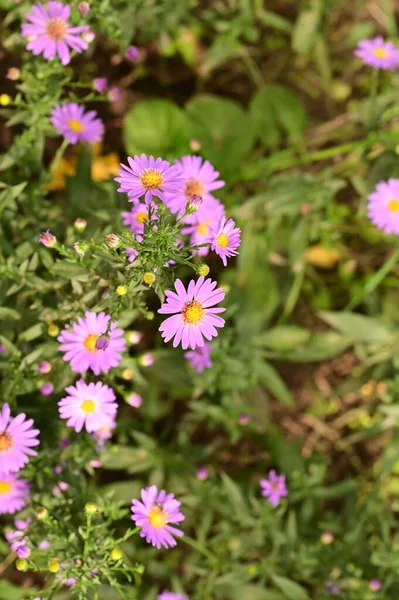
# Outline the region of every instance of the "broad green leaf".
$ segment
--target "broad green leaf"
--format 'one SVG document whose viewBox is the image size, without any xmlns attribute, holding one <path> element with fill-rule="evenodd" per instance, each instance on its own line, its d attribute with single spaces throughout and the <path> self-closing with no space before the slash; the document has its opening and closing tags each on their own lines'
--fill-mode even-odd
<svg viewBox="0 0 399 600">
<path fill-rule="evenodd" d="M 266 388 L 269 391 L 279 400 L 286 404 L 291 405 L 294 403 L 291 393 L 274 367 L 266 362 L 259 362 L 256 366 L 256 371 L 259 379 Z"/>
<path fill-rule="evenodd" d="M 16 320 L 20 320 L 21 316 L 17 311 L 11 308 L 7 307 L 0 307 L 0 319 L 8 319 L 10 318 Z"/>
<path fill-rule="evenodd" d="M 289 360 L 295 362 L 309 362 L 327 360 L 341 353 L 353 344 L 353 338 L 333 331 L 316 334 L 311 336 L 308 341 L 299 346 L 294 352 L 285 354 L 284 356 L 285 360 Z"/>
<path fill-rule="evenodd" d="M 292 350 L 300 344 L 302 344 L 308 340 L 310 336 L 310 332 L 303 328 L 293 325 L 282 325 L 269 330 L 269 331 L 262 333 L 255 338 L 255 343 L 272 349 L 278 352 L 283 352 L 288 350 Z"/>
<path fill-rule="evenodd" d="M 386 326 L 377 319 L 363 315 L 347 312 L 334 312 L 322 311 L 318 315 L 332 327 L 352 338 L 355 341 L 361 341 L 371 343 L 392 343 L 394 339 L 393 332 L 389 330 Z"/>
<path fill-rule="evenodd" d="M 87 277 L 88 273 L 86 268 L 75 263 L 65 260 L 63 261 L 59 261 L 53 264 L 49 269 L 52 274 L 68 279 L 73 279 L 75 278 L 81 280 L 82 276 L 84 279 Z"/>
<path fill-rule="evenodd" d="M 286 596 L 277 591 L 266 588 L 260 585 L 252 584 L 240 585 L 242 586 L 232 585 L 222 585 L 220 586 L 216 585 L 215 594 L 216 592 L 216 597 L 224 600 L 227 598 L 230 600 L 286 600 Z"/>
<path fill-rule="evenodd" d="M 238 40 L 229 34 L 217 36 L 212 45 L 207 52 L 204 60 L 200 67 L 199 71 L 202 77 L 208 77 L 213 70 L 240 53 L 242 46 Z"/>
<path fill-rule="evenodd" d="M 189 142 L 190 138 L 189 123 L 185 114 L 179 107 L 169 100 L 157 99 L 150 99 L 137 104 L 127 113 L 124 124 L 124 141 L 127 152 L 131 156 L 143 153 L 156 157 L 160 156 L 166 159 L 172 159 L 189 152 Z"/>
<path fill-rule="evenodd" d="M 222 484 L 225 489 L 227 493 L 227 497 L 229 501 L 233 507 L 239 518 L 246 520 L 248 519 L 248 508 L 244 499 L 241 492 L 240 487 L 225 473 L 221 473 Z"/>
<path fill-rule="evenodd" d="M 325 8 L 325 0 L 311 0 L 305 4 L 305 8 L 301 11 L 295 24 L 292 39 L 292 45 L 294 50 L 301 54 L 306 54 L 310 53 L 316 43 L 317 37 L 321 27 L 321 23 Z"/>
<path fill-rule="evenodd" d="M 139 498 L 140 496 L 141 484 L 136 481 L 117 481 L 119 482 L 114 482 L 101 487 L 100 490 L 100 494 L 103 496 L 111 497 L 124 505 L 130 505 L 133 498 Z"/>
<path fill-rule="evenodd" d="M 243 158 L 253 146 L 254 134 L 251 120 L 244 110 L 234 101 L 210 95 L 201 95 L 193 98 L 186 106 L 186 113 L 190 119 L 192 136 L 198 139 L 202 145 L 202 152 L 205 158 L 210 160 L 223 174 L 233 170 L 240 164 Z"/>
<path fill-rule="evenodd" d="M 309 598 L 307 593 L 303 587 L 289 579 L 281 576 L 275 575 L 270 575 L 274 583 L 283 593 L 288 600 L 306 600 Z"/>
</svg>

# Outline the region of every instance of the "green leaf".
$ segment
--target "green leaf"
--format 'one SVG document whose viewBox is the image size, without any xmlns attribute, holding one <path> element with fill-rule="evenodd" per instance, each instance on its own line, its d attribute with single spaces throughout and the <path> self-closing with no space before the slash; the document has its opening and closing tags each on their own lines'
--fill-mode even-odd
<svg viewBox="0 0 399 600">
<path fill-rule="evenodd" d="M 332 312 L 324 311 L 319 313 L 319 316 L 332 327 L 352 338 L 355 341 L 360 341 L 370 343 L 375 343 L 388 344 L 393 342 L 394 338 L 393 332 L 377 319 L 366 316 L 348 312 Z"/>
<path fill-rule="evenodd" d="M 293 405 L 294 401 L 289 390 L 274 367 L 266 362 L 259 362 L 256 366 L 257 374 L 259 379 L 268 390 L 279 400 L 288 405 Z"/>
<path fill-rule="evenodd" d="M 202 145 L 202 153 L 209 160 L 224 174 L 236 168 L 252 147 L 254 142 L 254 134 L 251 120 L 244 110 L 234 101 L 210 95 L 195 96 L 186 106 L 186 112 L 190 119 L 192 136 L 198 139 Z"/>
<path fill-rule="evenodd" d="M 161 156 L 168 160 L 189 152 L 189 142 L 190 138 L 189 123 L 185 114 L 179 107 L 169 100 L 157 99 L 152 99 L 138 103 L 127 113 L 124 124 L 124 141 L 128 154 L 132 155 L 144 153 L 156 157 Z"/>
<path fill-rule="evenodd" d="M 276 575 L 271 575 L 271 578 L 276 586 L 281 590 L 287 599 L 292 600 L 307 600 L 308 596 L 307 592 L 298 584 L 287 578 Z"/>
<path fill-rule="evenodd" d="M 0 307 L 0 319 L 8 319 L 10 318 L 16 320 L 20 320 L 21 316 L 17 311 L 11 308 L 5 307 Z"/>
<path fill-rule="evenodd" d="M 3 190 L 0 194 L 0 214 L 6 206 L 12 202 L 19 196 L 26 186 L 28 182 L 23 182 L 14 186 L 10 186 Z"/>
<path fill-rule="evenodd" d="M 284 355 L 285 360 L 289 360 L 295 362 L 309 362 L 327 360 L 337 356 L 353 344 L 353 338 L 332 331 L 313 335 L 309 340 L 299 347 L 292 353 L 288 353 Z"/>
<path fill-rule="evenodd" d="M 311 0 L 303 11 L 299 15 L 293 30 L 292 41 L 292 46 L 295 51 L 301 54 L 306 54 L 310 53 L 316 43 L 317 37 L 321 27 L 321 23 L 325 8 L 324 0 Z"/>
<path fill-rule="evenodd" d="M 52 274 L 68 279 L 74 279 L 85 280 L 88 274 L 87 269 L 75 263 L 65 260 L 63 261 L 59 261 L 53 264 L 49 269 Z"/>
<path fill-rule="evenodd" d="M 269 330 L 269 331 L 262 333 L 255 338 L 255 343 L 272 349 L 278 352 L 283 352 L 288 350 L 292 350 L 309 339 L 310 335 L 310 332 L 304 328 L 293 325 L 282 325 Z"/>
<path fill-rule="evenodd" d="M 43 324 L 41 323 L 37 323 L 20 334 L 19 339 L 22 340 L 27 341 L 31 341 L 39 337 L 43 334 Z"/>
<path fill-rule="evenodd" d="M 225 473 L 221 473 L 222 484 L 225 489 L 229 501 L 240 519 L 246 521 L 248 520 L 248 508 L 243 497 L 240 489 L 238 485 Z"/>
<path fill-rule="evenodd" d="M 204 60 L 200 67 L 199 71 L 202 77 L 206 78 L 210 75 L 211 71 L 218 67 L 233 57 L 238 55 L 242 49 L 242 44 L 235 38 L 229 34 L 217 36 L 214 42 L 207 52 Z"/>
</svg>

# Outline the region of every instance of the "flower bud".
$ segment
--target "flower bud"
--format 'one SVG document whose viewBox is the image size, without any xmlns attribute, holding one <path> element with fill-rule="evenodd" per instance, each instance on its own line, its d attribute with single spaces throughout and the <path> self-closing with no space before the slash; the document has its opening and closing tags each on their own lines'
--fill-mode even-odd
<svg viewBox="0 0 399 600">
<path fill-rule="evenodd" d="M 145 353 L 139 358 L 139 362 L 142 366 L 146 367 L 150 366 L 154 364 L 154 355 L 151 353 Z"/>
<path fill-rule="evenodd" d="M 20 69 L 19 69 L 15 67 L 12 67 L 8 69 L 7 73 L 6 78 L 10 80 L 15 80 L 19 79 L 20 75 Z"/>
<path fill-rule="evenodd" d="M 105 237 L 107 246 L 111 248 L 117 248 L 120 246 L 120 242 L 119 237 L 115 234 L 107 234 Z"/>
<path fill-rule="evenodd" d="M 41 386 L 40 391 L 41 395 L 46 396 L 51 395 L 54 390 L 54 385 L 50 382 L 46 382 Z"/>
<path fill-rule="evenodd" d="M 204 277 L 208 275 L 210 271 L 209 266 L 205 264 L 201 264 L 197 266 L 197 271 L 200 276 L 204 276 Z"/>
<path fill-rule="evenodd" d="M 196 151 L 200 150 L 202 146 L 201 142 L 198 139 L 194 138 L 192 139 L 191 139 L 189 144 L 191 149 L 191 150 Z"/>
<path fill-rule="evenodd" d="M 59 562 L 57 558 L 51 558 L 48 562 L 48 568 L 51 573 L 56 573 L 60 570 L 60 566 Z"/>
<path fill-rule="evenodd" d="M 83 32 L 81 36 L 84 41 L 89 44 L 94 41 L 95 37 L 95 35 L 93 31 L 85 31 L 87 32 Z"/>
<path fill-rule="evenodd" d="M 150 272 L 146 272 L 143 277 L 143 279 L 144 283 L 150 286 L 151 285 L 155 282 L 155 278 L 156 279 L 154 274 Z"/>
<path fill-rule="evenodd" d="M 95 343 L 95 349 L 98 350 L 105 350 L 108 348 L 109 344 L 109 340 L 107 337 L 103 336 L 102 336 L 98 338 Z"/>
<path fill-rule="evenodd" d="M 59 330 L 58 326 L 54 323 L 50 322 L 48 325 L 48 333 L 51 337 L 55 337 L 58 335 L 59 331 Z"/>
<path fill-rule="evenodd" d="M 86 219 L 81 218 L 77 218 L 74 223 L 74 227 L 77 232 L 82 232 L 86 229 L 87 223 Z"/>
<path fill-rule="evenodd" d="M 134 345 L 139 344 L 142 338 L 142 334 L 140 332 L 136 331 L 131 331 L 127 333 L 127 338 L 130 344 Z"/>
<path fill-rule="evenodd" d="M 93 88 L 99 93 L 104 93 L 108 86 L 108 81 L 105 77 L 101 77 L 99 78 L 95 78 L 93 81 Z"/>
<path fill-rule="evenodd" d="M 116 86 L 112 86 L 109 90 L 107 96 L 108 94 L 108 99 L 112 102 L 118 102 L 122 97 L 122 89 Z"/>
<path fill-rule="evenodd" d="M 142 564 L 136 564 L 135 567 L 135 572 L 140 575 L 142 575 L 143 574 L 145 570 L 145 566 Z"/>
<path fill-rule="evenodd" d="M 117 561 L 121 559 L 123 555 L 121 550 L 117 547 L 116 547 L 112 550 L 111 555 L 111 559 L 115 561 Z"/>
<path fill-rule="evenodd" d="M 202 198 L 203 197 L 196 194 L 193 194 L 188 202 L 187 201 L 186 208 L 186 212 L 190 214 L 197 212 L 201 205 L 203 200 Z"/>
<path fill-rule="evenodd" d="M 125 53 L 125 57 L 129 60 L 133 62 L 135 62 L 138 60 L 139 56 L 139 50 L 138 48 L 134 46 L 129 46 L 131 47 L 128 47 Z"/>
<path fill-rule="evenodd" d="M 24 572 L 28 570 L 28 561 L 24 559 L 17 559 L 16 563 L 15 564 L 17 570 L 21 572 Z"/>
<path fill-rule="evenodd" d="M 87 244 L 83 242 L 79 241 L 73 243 L 72 246 L 74 250 L 77 254 L 83 256 L 85 253 L 86 248 L 87 250 Z"/>
<path fill-rule="evenodd" d="M 142 398 L 139 394 L 135 393 L 131 393 L 130 395 L 126 397 L 126 401 L 131 407 L 138 408 L 141 406 L 142 402 Z"/>
<path fill-rule="evenodd" d="M 42 361 L 39 365 L 39 372 L 43 374 L 48 374 L 51 370 L 52 369 L 51 364 L 47 361 Z"/>
<path fill-rule="evenodd" d="M 327 545 L 331 544 L 334 540 L 334 537 L 332 533 L 328 531 L 325 531 L 321 536 L 320 540 L 322 544 Z"/>
<path fill-rule="evenodd" d="M 134 377 L 134 372 L 131 368 L 127 368 L 123 370 L 122 374 L 122 378 L 127 381 L 132 380 Z"/>
<path fill-rule="evenodd" d="M 39 506 L 38 508 L 37 506 L 35 513 L 36 513 L 36 517 L 40 520 L 46 520 L 49 514 L 48 511 L 45 507 Z"/>
<path fill-rule="evenodd" d="M 123 296 L 127 294 L 128 290 L 127 286 L 123 285 L 119 285 L 116 289 L 116 293 L 121 296 Z"/>
<path fill-rule="evenodd" d="M 47 231 L 42 233 L 39 237 L 39 241 L 44 245 L 51 248 L 55 246 L 57 243 L 57 239 L 48 229 Z"/>
<path fill-rule="evenodd" d="M 95 503 L 89 502 L 85 504 L 85 510 L 88 515 L 92 515 L 96 513 L 98 509 L 98 507 Z"/>
<path fill-rule="evenodd" d="M 78 5 L 78 10 L 80 14 L 80 15 L 85 16 L 90 10 L 90 6 L 88 2 L 80 2 Z"/>
</svg>

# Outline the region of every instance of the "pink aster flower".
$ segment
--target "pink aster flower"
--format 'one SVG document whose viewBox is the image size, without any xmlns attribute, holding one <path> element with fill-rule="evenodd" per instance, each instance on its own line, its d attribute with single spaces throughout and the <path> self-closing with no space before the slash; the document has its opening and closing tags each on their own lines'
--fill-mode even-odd
<svg viewBox="0 0 399 600">
<path fill-rule="evenodd" d="M 39 365 L 39 372 L 44 374 L 48 374 L 51 370 L 51 364 L 47 361 L 42 361 Z"/>
<path fill-rule="evenodd" d="M 119 172 L 119 177 L 115 179 L 120 185 L 117 191 L 129 194 L 129 201 L 137 200 L 144 195 L 146 204 L 150 202 L 154 196 L 165 202 L 166 194 L 175 194 L 179 192 L 182 186 L 183 182 L 181 178 L 179 166 L 170 166 L 170 163 L 159 158 L 155 159 L 152 155 L 148 158 L 144 153 L 140 157 L 136 156 L 127 158 L 129 166 L 121 164 L 121 168 Z"/>
<path fill-rule="evenodd" d="M 128 261 L 131 262 L 135 262 L 133 261 L 137 258 L 138 252 L 133 248 L 125 248 L 125 251 L 128 256 Z"/>
<path fill-rule="evenodd" d="M 30 554 L 31 553 L 30 549 L 27 544 L 25 539 L 21 540 L 17 540 L 11 543 L 10 548 L 11 551 L 16 553 L 17 557 L 20 558 L 27 558 Z"/>
<path fill-rule="evenodd" d="M 122 212 L 121 214 L 123 218 L 123 224 L 128 227 L 132 233 L 143 234 L 145 225 L 149 218 L 149 205 L 142 203 L 138 202 L 133 205 L 131 210 Z M 153 212 L 150 220 L 155 220 L 156 216 Z M 156 207 L 152 204 L 153 209 Z"/>
<path fill-rule="evenodd" d="M 213 231 L 211 248 L 222 260 L 224 266 L 227 266 L 227 259 L 238 254 L 237 249 L 240 245 L 241 241 L 240 238 L 241 230 L 235 227 L 235 223 L 233 219 L 227 219 L 223 216 L 216 231 Z"/>
<path fill-rule="evenodd" d="M 104 427 L 108 426 L 115 418 L 117 412 L 117 408 L 116 398 L 113 390 L 106 385 L 100 382 L 87 384 L 82 380 L 78 380 L 75 386 L 66 387 L 66 391 L 69 394 L 58 402 L 60 418 L 67 419 L 66 426 L 73 427 L 78 434 L 85 427 L 86 431 L 93 433 Z"/>
<path fill-rule="evenodd" d="M 140 536 L 145 537 L 146 541 L 159 549 L 162 545 L 167 548 L 176 546 L 176 542 L 173 536 L 184 536 L 183 532 L 170 524 L 177 524 L 186 519 L 179 509 L 181 503 L 175 499 L 174 494 L 167 494 L 164 490 L 158 491 L 157 487 L 154 485 L 141 491 L 141 496 L 142 502 L 134 499 L 132 502 L 132 519 L 137 526 L 141 527 Z"/>
<path fill-rule="evenodd" d="M 17 479 L 15 475 L 0 473 L 0 514 L 12 514 L 24 508 L 28 499 L 29 493 L 29 483 L 23 479 Z M 22 531 L 17 533 L 22 536 Z M 0 444 L 1 442 L 1 433 L 0 435 Z M 1 449 L 0 451 L 0 457 L 1 455 Z"/>
<path fill-rule="evenodd" d="M 157 600 L 189 600 L 188 596 L 174 593 L 166 590 L 159 595 L 158 594 Z"/>
<path fill-rule="evenodd" d="M 42 233 L 39 237 L 39 239 L 40 243 L 41 243 L 47 247 L 53 247 L 55 246 L 57 242 L 57 238 L 48 230 L 47 231 Z"/>
<path fill-rule="evenodd" d="M 22 24 L 22 35 L 28 39 L 28 43 L 26 49 L 32 51 L 33 55 L 42 54 L 45 59 L 53 60 L 57 54 L 63 65 L 67 65 L 70 61 L 70 49 L 80 53 L 88 48 L 87 44 L 82 38 L 80 34 L 90 31 L 87 25 L 74 27 L 69 22 L 71 10 L 70 5 L 64 5 L 60 2 L 55 1 L 51 1 L 45 6 L 40 3 L 33 5 L 31 11 L 24 16 L 29 23 Z"/>
<path fill-rule="evenodd" d="M 355 51 L 355 55 L 363 60 L 364 64 L 380 69 L 387 70 L 395 70 L 399 65 L 399 49 L 391 42 L 386 42 L 381 36 L 375 37 L 377 38 L 361 40 L 358 45 Z"/>
<path fill-rule="evenodd" d="M 99 448 L 103 446 L 107 440 L 111 439 L 113 432 L 116 427 L 116 423 L 115 418 L 108 418 L 100 428 L 93 432 L 93 435 L 98 441 Z"/>
<path fill-rule="evenodd" d="M 129 47 L 128 47 L 125 53 L 125 57 L 129 60 L 133 62 L 135 62 L 138 60 L 139 56 L 139 49 L 135 46 L 131 46 Z"/>
<path fill-rule="evenodd" d="M 279 504 L 280 498 L 288 495 L 285 480 L 285 475 L 276 475 L 276 472 L 273 470 L 269 472 L 268 479 L 261 479 L 259 483 L 262 489 L 262 496 L 267 497 L 269 501 L 272 506 L 276 506 Z"/>
<path fill-rule="evenodd" d="M 214 199 L 212 191 L 219 189 L 225 185 L 224 181 L 218 179 L 220 173 L 215 170 L 209 161 L 204 161 L 200 156 L 184 156 L 175 163 L 180 169 L 183 180 L 183 184 L 179 191 L 181 193 L 167 194 L 165 202 L 172 213 L 184 213 L 187 204 L 194 194 L 201 197 L 205 203 L 210 199 Z"/>
<path fill-rule="evenodd" d="M 217 313 L 225 312 L 225 308 L 211 308 L 223 300 L 225 296 L 221 288 L 214 289 L 218 283 L 200 276 L 197 282 L 191 279 L 187 291 L 180 279 L 175 281 L 175 292 L 169 291 L 165 292 L 167 300 L 157 312 L 163 314 L 174 314 L 161 324 L 160 330 L 166 343 L 174 337 L 173 347 L 177 347 L 180 342 L 184 350 L 190 347 L 193 351 L 198 346 L 202 347 L 204 343 L 204 336 L 208 341 L 218 335 L 216 327 L 224 327 L 225 322 Z"/>
<path fill-rule="evenodd" d="M 212 362 L 210 358 L 211 350 L 211 345 L 208 343 L 206 341 L 202 347 L 199 346 L 194 350 L 189 351 L 184 354 L 185 358 L 189 361 L 190 366 L 194 369 L 200 374 L 205 368 L 212 368 Z"/>
<path fill-rule="evenodd" d="M 53 109 L 51 115 L 51 122 L 57 130 L 59 134 L 64 136 L 71 144 L 75 144 L 79 142 L 85 142 L 92 144 L 101 140 L 104 132 L 104 126 L 101 120 L 97 118 L 97 113 L 94 111 L 84 112 L 84 108 L 76 103 L 65 103 L 58 106 Z"/>
<path fill-rule="evenodd" d="M 43 396 L 47 396 L 52 394 L 54 390 L 54 387 L 52 383 L 51 382 L 47 382 L 43 384 L 40 389 L 40 392 Z"/>
<path fill-rule="evenodd" d="M 374 225 L 383 231 L 388 234 L 399 234 L 399 179 L 390 178 L 388 181 L 382 181 L 377 184 L 374 192 L 368 198 L 368 216 Z"/>
<path fill-rule="evenodd" d="M 28 456 L 34 456 L 38 453 L 31 448 L 40 444 L 37 438 L 40 431 L 32 428 L 33 420 L 31 419 L 26 420 L 26 414 L 20 413 L 15 417 L 11 417 L 11 412 L 8 403 L 5 403 L 0 412 L 0 473 L 6 474 L 19 472 L 18 471 L 29 462 Z"/>
<path fill-rule="evenodd" d="M 186 225 L 181 232 L 184 235 L 190 235 L 190 241 L 191 245 L 198 246 L 205 244 L 209 244 L 198 249 L 196 253 L 201 256 L 208 255 L 210 248 L 210 244 L 212 240 L 212 231 L 216 229 L 224 214 L 224 206 L 216 199 L 212 197 L 204 200 L 198 209 L 194 214 L 190 214 L 184 217 L 183 221 Z"/>
<path fill-rule="evenodd" d="M 378 591 L 382 588 L 382 584 L 380 580 L 376 579 L 372 579 L 369 583 L 369 589 L 372 591 Z"/>
<path fill-rule="evenodd" d="M 103 335 L 107 330 L 111 317 L 103 312 L 97 313 L 87 311 L 84 318 L 79 317 L 77 323 L 74 323 L 70 329 L 64 329 L 58 338 L 61 343 L 60 350 L 65 353 L 64 358 L 65 361 L 70 361 L 71 368 L 74 372 L 83 373 L 90 369 L 97 375 L 101 372 L 107 373 L 113 367 L 117 367 L 122 359 L 121 353 L 125 350 L 126 341 L 123 337 L 124 333 L 124 329 L 118 328 L 117 322 L 112 322 L 107 333 L 109 341 L 108 347 L 102 350 L 97 350 L 96 345 L 97 339 Z"/>
<path fill-rule="evenodd" d="M 207 468 L 204 466 L 197 468 L 196 474 L 197 478 L 201 480 L 202 481 L 206 480 L 209 476 L 209 472 Z"/>
<path fill-rule="evenodd" d="M 95 78 L 93 81 L 93 87 L 97 92 L 101 94 L 105 92 L 108 86 L 108 82 L 107 78 L 103 77 L 99 77 L 101 78 Z"/>
</svg>

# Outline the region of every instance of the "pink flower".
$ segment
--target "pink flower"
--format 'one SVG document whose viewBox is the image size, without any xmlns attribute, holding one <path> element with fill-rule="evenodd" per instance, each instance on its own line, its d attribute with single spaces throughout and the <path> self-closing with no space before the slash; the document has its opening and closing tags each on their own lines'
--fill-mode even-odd
<svg viewBox="0 0 399 600">
<path fill-rule="evenodd" d="M 166 590 L 159 595 L 158 594 L 157 600 L 189 600 L 188 596 L 174 593 Z"/>
<path fill-rule="evenodd" d="M 104 132 L 104 126 L 102 121 L 97 118 L 97 113 L 94 111 L 85 112 L 83 107 L 75 102 L 61 104 L 57 106 L 52 110 L 51 117 L 51 122 L 60 135 L 64 136 L 71 144 L 75 144 L 79 142 L 85 142 L 92 144 L 101 140 Z"/>
<path fill-rule="evenodd" d="M 122 89 L 117 86 L 112 86 L 108 91 L 108 98 L 111 102 L 115 102 L 119 101 L 122 97 Z"/>
<path fill-rule="evenodd" d="M 142 402 L 142 398 L 139 394 L 135 393 L 131 393 L 126 399 L 126 401 L 131 407 L 138 408 L 141 406 Z"/>
<path fill-rule="evenodd" d="M 361 40 L 358 45 L 355 51 L 355 55 L 363 60 L 363 63 L 372 67 L 385 70 L 395 70 L 399 65 L 399 49 L 391 42 L 386 42 L 381 36 L 375 37 L 377 38 Z"/>
<path fill-rule="evenodd" d="M 21 510 L 25 506 L 29 496 L 29 485 L 27 481 L 23 479 L 17 479 L 16 475 L 0 473 L 0 514 L 11 514 Z M 22 535 L 22 532 L 14 532 Z M 1 439 L 1 433 L 0 435 L 0 441 Z M 0 457 L 1 455 L 1 449 L 0 451 Z"/>
<path fill-rule="evenodd" d="M 22 35 L 28 39 L 27 50 L 31 50 L 34 55 L 43 54 L 44 59 L 53 60 L 57 54 L 63 65 L 67 65 L 70 61 L 70 48 L 80 53 L 88 48 L 87 44 L 79 35 L 90 30 L 87 25 L 74 27 L 69 22 L 71 10 L 70 5 L 64 5 L 60 2 L 55 1 L 51 1 L 45 6 L 39 3 L 32 6 L 31 11 L 25 15 L 27 22 L 22 25 Z"/>
<path fill-rule="evenodd" d="M 167 300 L 157 312 L 164 314 L 175 314 L 161 323 L 160 330 L 166 343 L 174 337 L 173 347 L 177 347 L 181 342 L 183 350 L 189 348 L 193 350 L 198 346 L 202 347 L 204 343 L 203 337 L 209 340 L 218 335 L 216 327 L 224 327 L 225 322 L 217 313 L 225 312 L 225 308 L 210 308 L 223 300 L 225 296 L 221 288 L 215 289 L 217 283 L 208 278 L 200 277 L 196 282 L 191 279 L 187 291 L 180 279 L 175 281 L 175 292 L 169 291 L 165 292 Z"/>
<path fill-rule="evenodd" d="M 46 396 L 51 395 L 54 390 L 54 387 L 52 383 L 51 382 L 47 382 L 43 384 L 40 389 L 40 393 L 44 396 Z"/>
<path fill-rule="evenodd" d="M 132 502 L 132 519 L 137 526 L 141 527 L 140 536 L 145 537 L 146 541 L 159 549 L 162 545 L 167 548 L 176 546 L 176 542 L 172 535 L 183 536 L 183 532 L 170 524 L 176 525 L 186 519 L 179 509 L 181 503 L 175 499 L 174 494 L 167 494 L 164 490 L 158 491 L 157 487 L 154 485 L 141 491 L 141 496 L 142 502 L 134 499 Z"/>
<path fill-rule="evenodd" d="M 121 213 L 123 220 L 123 224 L 128 227 L 132 233 L 143 234 L 144 232 L 145 225 L 149 218 L 149 205 L 142 203 L 138 202 L 133 204 L 132 208 L 129 212 L 125 211 Z M 156 215 L 152 212 L 151 220 L 156 220 Z M 156 205 L 151 204 L 152 208 L 154 209 Z"/>
<path fill-rule="evenodd" d="M 51 364 L 47 361 L 42 361 L 39 365 L 39 372 L 43 374 L 48 374 L 51 370 Z"/>
<path fill-rule="evenodd" d="M 209 472 L 207 468 L 203 466 L 197 469 L 196 474 L 197 478 L 203 481 L 204 480 L 206 480 L 209 476 Z"/>
<path fill-rule="evenodd" d="M 53 247 L 55 246 L 57 242 L 57 238 L 48 230 L 47 231 L 42 233 L 39 237 L 39 242 L 48 247 Z"/>
<path fill-rule="evenodd" d="M 102 447 L 108 439 L 111 439 L 113 432 L 116 427 L 116 423 L 115 418 L 108 418 L 100 428 L 93 432 L 93 436 L 98 440 L 99 447 Z"/>
<path fill-rule="evenodd" d="M 399 235 L 399 179 L 390 178 L 388 181 L 380 181 L 376 186 L 375 190 L 368 198 L 368 216 L 374 225 L 386 233 Z"/>
<path fill-rule="evenodd" d="M 108 86 L 108 82 L 107 78 L 103 77 L 99 77 L 101 78 L 95 78 L 93 81 L 93 87 L 97 92 L 101 94 L 105 92 Z"/>
<path fill-rule="evenodd" d="M 199 346 L 194 350 L 189 351 L 184 354 L 185 358 L 189 361 L 190 366 L 200 373 L 206 368 L 212 368 L 212 362 L 210 358 L 211 350 L 211 345 L 208 343 L 206 341 L 202 347 Z"/>
<path fill-rule="evenodd" d="M 34 420 L 30 419 L 26 420 L 26 414 L 20 413 L 15 417 L 11 417 L 11 412 L 8 403 L 5 403 L 0 412 L 0 473 L 6 475 L 17 472 L 30 461 L 28 456 L 34 456 L 38 453 L 31 448 L 40 444 L 37 438 L 40 431 L 32 428 Z"/>
<path fill-rule="evenodd" d="M 240 238 L 241 230 L 235 227 L 235 222 L 231 219 L 225 220 L 227 219 L 223 216 L 220 221 L 217 230 L 213 232 L 212 238 L 211 249 L 217 253 L 221 258 L 224 266 L 227 266 L 227 259 L 238 254 L 237 249 L 240 245 L 241 241 Z"/>
<path fill-rule="evenodd" d="M 100 382 L 87 384 L 82 380 L 78 380 L 75 386 L 66 387 L 66 391 L 69 394 L 58 403 L 59 408 L 60 418 L 67 420 L 66 426 L 73 427 L 78 434 L 84 428 L 90 433 L 95 432 L 108 425 L 115 418 L 117 411 L 116 397 L 112 389 L 106 385 Z"/>
<path fill-rule="evenodd" d="M 93 312 L 86 312 L 84 318 L 79 317 L 77 323 L 73 324 L 71 329 L 64 329 L 58 338 L 61 343 L 60 350 L 65 353 L 64 360 L 69 361 L 72 370 L 79 373 L 83 373 L 90 369 L 97 375 L 101 372 L 107 373 L 113 367 L 117 367 L 122 359 L 121 353 L 125 350 L 126 341 L 123 337 L 124 331 L 118 327 L 116 321 L 111 323 L 108 333 L 109 344 L 107 348 L 100 350 L 96 349 L 96 342 L 102 335 L 106 333 L 111 317 L 103 312 L 97 314 Z"/>
<path fill-rule="evenodd" d="M 121 168 L 119 172 L 119 177 L 115 179 L 120 185 L 118 192 L 128 193 L 129 201 L 133 201 L 137 200 L 144 195 L 146 204 L 150 203 L 154 196 L 164 201 L 167 194 L 175 194 L 181 189 L 182 183 L 179 166 L 170 166 L 170 163 L 159 158 L 154 159 L 153 155 L 148 158 L 144 153 L 140 157 L 136 156 L 127 158 L 129 166 L 121 164 Z"/>
<path fill-rule="evenodd" d="M 288 495 L 285 480 L 285 475 L 278 476 L 274 470 L 269 472 L 268 479 L 261 479 L 259 483 L 262 489 L 262 496 L 267 497 L 269 501 L 272 506 L 276 506 L 279 504 L 280 498 Z"/>
<path fill-rule="evenodd" d="M 129 60 L 133 62 L 135 62 L 138 60 L 139 56 L 139 50 L 138 48 L 134 46 L 129 46 L 131 47 L 128 47 L 125 53 L 125 57 Z"/>
<path fill-rule="evenodd" d="M 195 251 L 198 255 L 203 256 L 208 255 L 210 248 L 210 244 L 212 240 L 212 232 L 218 225 L 224 214 L 224 209 L 220 202 L 211 196 L 207 199 L 203 199 L 202 203 L 194 214 L 190 214 L 184 217 L 183 221 L 186 225 L 181 231 L 183 235 L 190 235 L 190 243 L 195 246 L 204 244 L 208 244 Z"/>
</svg>

